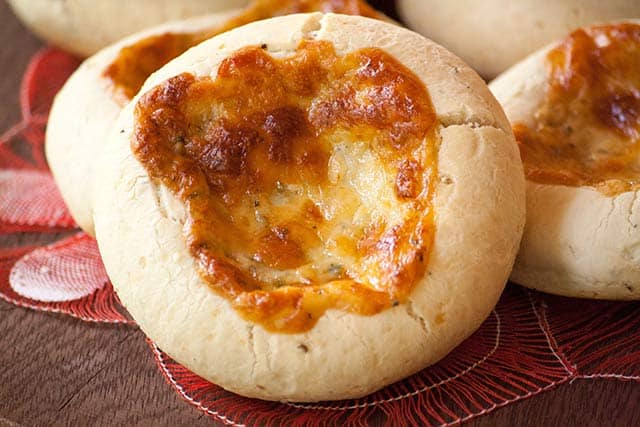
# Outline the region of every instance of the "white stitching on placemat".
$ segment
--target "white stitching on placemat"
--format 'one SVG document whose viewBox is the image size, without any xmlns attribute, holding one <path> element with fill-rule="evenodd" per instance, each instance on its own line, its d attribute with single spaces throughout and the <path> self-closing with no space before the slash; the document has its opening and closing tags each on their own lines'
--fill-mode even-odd
<svg viewBox="0 0 640 427">
<path fill-rule="evenodd" d="M 0 135 L 0 144 L 8 143 L 14 138 L 29 127 L 30 123 L 27 121 L 22 121 L 12 126 Z"/>
<path fill-rule="evenodd" d="M 622 380 L 636 380 L 640 381 L 640 376 L 629 375 L 617 374 L 594 374 L 584 375 L 580 374 L 575 377 L 578 379 L 608 379 L 612 378 Z"/>
<path fill-rule="evenodd" d="M 518 396 L 512 399 L 499 403 L 494 404 L 488 408 L 484 409 L 479 412 L 474 414 L 470 414 L 464 417 L 459 418 L 449 423 L 445 424 L 441 424 L 440 427 L 456 425 L 471 419 L 475 417 L 484 415 L 498 408 L 500 408 L 512 403 L 528 398 L 555 387 L 565 382 L 570 379 L 570 377 L 566 377 L 559 381 L 555 381 L 545 386 L 529 392 L 524 395 Z"/>
<path fill-rule="evenodd" d="M 92 323 L 119 324 L 130 325 L 137 327 L 135 323 L 125 319 L 100 319 L 92 318 L 74 313 L 68 312 L 61 308 L 33 304 L 20 300 L 15 299 L 5 294 L 0 291 L 0 299 L 17 306 L 38 311 L 67 315 L 80 320 Z"/>
<path fill-rule="evenodd" d="M 550 332 L 545 328 L 544 324 L 549 325 L 546 317 L 546 313 L 540 314 L 537 310 L 530 291 L 527 291 L 529 301 L 534 312 L 538 320 L 538 323 L 544 335 L 547 342 L 549 348 L 553 354 L 571 378 L 576 375 L 576 369 L 575 365 L 573 370 L 569 368 L 563 359 L 556 351 L 551 343 L 552 338 Z M 546 304 L 543 299 L 543 304 L 547 305 Z"/>
<path fill-rule="evenodd" d="M 153 341 L 152 343 L 152 348 L 156 356 L 158 361 L 161 365 L 164 372 L 167 376 L 172 384 L 183 398 L 187 400 L 198 408 L 198 409 L 215 417 L 225 424 L 237 427 L 246 427 L 246 425 L 237 423 L 226 416 L 219 413 L 204 406 L 201 402 L 197 402 L 187 394 L 182 386 L 175 379 L 173 375 L 166 365 L 159 348 Z"/>
</svg>

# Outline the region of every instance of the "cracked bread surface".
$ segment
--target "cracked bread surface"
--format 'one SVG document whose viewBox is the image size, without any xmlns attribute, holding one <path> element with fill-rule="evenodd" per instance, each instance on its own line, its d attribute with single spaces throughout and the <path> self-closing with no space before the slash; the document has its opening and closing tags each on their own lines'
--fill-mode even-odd
<svg viewBox="0 0 640 427">
<path fill-rule="evenodd" d="M 141 93 L 146 92 L 167 79 L 187 71 L 196 76 L 216 76 L 218 66 L 227 56 L 248 45 L 264 45 L 271 56 L 278 58 L 291 56 L 302 39 L 327 40 L 340 55 L 362 48 L 376 47 L 391 54 L 420 78 L 428 90 L 439 121 L 438 133 L 441 143 L 438 158 L 439 179 L 434 189 L 435 239 L 426 272 L 405 301 L 369 317 L 334 309 L 328 310 L 309 331 L 290 334 L 274 333 L 241 317 L 203 281 L 183 237 L 184 208 L 170 192 L 153 182 L 131 151 L 129 142 L 133 132 L 136 97 L 123 111 L 102 156 L 94 214 L 98 242 L 108 272 L 123 303 L 144 330 L 165 352 L 198 374 L 231 391 L 250 397 L 286 401 L 317 401 L 361 397 L 435 363 L 476 330 L 496 304 L 511 269 L 524 223 L 524 178 L 513 136 L 504 114 L 482 80 L 455 56 L 413 32 L 366 18 L 326 14 L 292 15 L 251 24 L 204 42 L 151 76 Z"/>
</svg>

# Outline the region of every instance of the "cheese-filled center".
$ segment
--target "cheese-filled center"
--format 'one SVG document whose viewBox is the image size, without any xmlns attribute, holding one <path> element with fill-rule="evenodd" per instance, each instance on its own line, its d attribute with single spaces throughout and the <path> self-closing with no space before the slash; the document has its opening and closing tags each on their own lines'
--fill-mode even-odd
<svg viewBox="0 0 640 427">
<path fill-rule="evenodd" d="M 385 51 L 368 47 L 339 56 L 331 42 L 305 40 L 289 56 L 272 57 L 266 45 L 245 47 L 221 61 L 215 78 L 182 74 L 165 81 L 142 96 L 136 106 L 132 150 L 157 186 L 165 186 L 185 208 L 183 232 L 188 249 L 197 262 L 202 277 L 214 291 L 228 299 L 243 317 L 278 332 L 298 332 L 310 329 L 326 310 L 333 308 L 369 316 L 404 301 L 425 274 L 434 235 L 433 195 L 437 178 L 438 122 L 426 87 L 414 73 Z"/>
<path fill-rule="evenodd" d="M 548 74 L 547 92 L 531 123 L 515 123 L 514 128 L 528 179 L 542 183 L 575 186 L 592 186 L 605 194 L 612 195 L 640 188 L 640 26 L 629 22 L 577 30 L 547 54 L 546 58 Z"/>
</svg>

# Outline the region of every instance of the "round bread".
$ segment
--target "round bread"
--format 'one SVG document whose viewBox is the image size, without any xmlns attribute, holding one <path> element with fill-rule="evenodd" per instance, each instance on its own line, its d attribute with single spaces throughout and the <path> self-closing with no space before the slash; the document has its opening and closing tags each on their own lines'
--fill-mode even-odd
<svg viewBox="0 0 640 427">
<path fill-rule="evenodd" d="M 349 0 L 340 4 L 335 4 L 326 0 L 256 0 L 245 11 L 234 10 L 165 24 L 137 33 L 106 48 L 85 61 L 68 80 L 55 99 L 49 116 L 45 148 L 48 162 L 62 195 L 76 222 L 84 231 L 93 236 L 94 230 L 91 201 L 94 166 L 99 150 L 121 109 L 138 91 L 148 76 L 171 59 L 198 42 L 219 32 L 256 20 L 300 10 L 329 10 L 347 13 L 358 13 L 383 19 L 389 19 L 372 9 L 360 0 Z"/>
<path fill-rule="evenodd" d="M 241 7 L 247 4 L 249 0 L 138 0 L 134 1 L 120 0 L 9 0 L 9 3 L 18 17 L 36 34 L 56 46 L 83 57 L 89 56 L 101 49 L 127 36 L 147 28 L 167 22 Z"/>
<path fill-rule="evenodd" d="M 75 221 L 84 231 L 93 236 L 94 232 L 91 196 L 93 178 L 99 151 L 123 106 L 128 102 L 128 96 L 114 84 L 113 79 L 106 73 L 125 48 L 137 45 L 147 40 L 167 34 L 195 33 L 218 27 L 237 15 L 239 11 L 229 11 L 224 13 L 215 14 L 164 24 L 129 37 L 105 49 L 85 61 L 66 82 L 64 86 L 56 96 L 50 112 L 46 134 L 45 150 L 48 163 L 63 197 Z"/>
<path fill-rule="evenodd" d="M 543 132 L 563 132 L 548 162 L 576 163 L 581 167 L 590 162 L 617 162 L 615 153 L 637 144 L 633 138 L 615 132 L 632 130 L 633 126 L 624 130 L 639 103 L 618 95 L 639 89 L 634 80 L 621 77 L 624 72 L 609 64 L 599 69 L 584 64 L 599 64 L 595 57 L 607 58 L 602 49 L 617 49 L 613 34 L 628 34 L 618 26 L 630 24 L 629 30 L 636 35 L 635 47 L 629 57 L 618 56 L 616 60 L 632 69 L 638 70 L 637 53 L 640 49 L 640 27 L 637 20 L 578 30 L 564 40 L 543 48 L 507 71 L 490 84 L 490 88 L 501 103 L 516 132 L 516 138 L 520 141 L 527 179 L 527 221 L 521 246 L 511 278 L 516 283 L 550 293 L 574 297 L 627 300 L 640 298 L 640 209 L 636 203 L 638 172 L 611 163 L 609 174 L 601 177 L 593 171 L 576 179 L 572 167 L 548 167 L 531 154 L 542 148 L 546 141 L 526 138 L 540 138 Z M 553 102 L 546 101 L 552 86 L 551 72 L 558 76 L 558 85 L 574 89 L 579 94 L 575 99 L 556 94 Z M 615 92 L 598 92 L 598 99 L 589 96 L 592 82 L 612 82 Z M 562 61 L 553 66 L 550 58 L 571 58 L 571 67 Z M 598 114 L 586 113 L 584 106 L 597 108 Z M 630 167 L 635 168 L 636 154 L 631 153 Z M 567 150 L 571 153 L 582 153 L 584 160 L 573 154 L 564 157 Z"/>
<path fill-rule="evenodd" d="M 600 1 L 596 0 L 566 0 L 543 2 L 532 0 L 505 1 L 501 0 L 486 0 L 480 5 L 475 0 L 398 0 L 399 12 L 408 26 L 442 44 L 468 63 L 487 79 L 491 79 L 531 53 L 576 28 L 589 24 L 617 19 L 640 17 L 640 2 L 625 0 Z"/>
<path fill-rule="evenodd" d="M 512 267 L 524 224 L 524 178 L 517 150 L 507 119 L 479 76 L 445 49 L 404 28 L 361 17 L 314 13 L 275 18 L 246 25 L 201 43 L 151 76 L 137 97 L 122 112 L 101 157 L 94 212 L 98 243 L 107 271 L 121 300 L 141 327 L 163 350 L 197 374 L 233 392 L 262 399 L 288 401 L 318 401 L 361 397 L 435 363 L 478 328 L 497 302 Z M 194 247 L 203 254 L 212 247 L 196 242 L 188 232 L 200 221 L 187 215 L 204 193 L 177 193 L 149 172 L 138 157 L 154 150 L 153 146 L 134 145 L 146 131 L 143 123 L 151 119 L 161 123 L 152 136 L 180 127 L 180 122 L 163 118 L 172 107 L 160 107 L 146 116 L 146 108 L 154 102 L 172 102 L 186 94 L 183 84 L 196 81 L 209 84 L 238 75 L 235 71 L 249 63 L 244 55 L 258 55 L 260 66 L 288 60 L 305 46 L 324 46 L 340 58 L 371 51 L 401 65 L 375 67 L 376 62 L 362 61 L 356 70 L 362 77 L 405 69 L 402 80 L 417 78 L 419 90 L 427 90 L 434 110 L 433 140 L 437 142 L 437 174 L 425 184 L 433 190 L 430 209 L 416 209 L 413 202 L 403 201 L 388 174 L 400 173 L 373 155 L 364 129 L 346 127 L 331 142 L 326 174 L 339 184 L 321 186 L 318 204 L 322 209 L 320 223 L 355 235 L 374 215 L 391 222 L 408 217 L 433 220 L 434 233 L 426 261 L 419 252 L 409 262 L 424 267 L 407 296 L 367 316 L 331 306 L 315 319 L 309 314 L 308 327 L 284 330 L 275 323 L 249 320 L 223 292 L 228 283 L 207 282 L 211 271 L 226 264 L 213 262 L 206 271 L 192 253 Z M 296 196 L 298 189 L 278 181 L 269 192 L 271 199 L 251 203 L 252 209 L 274 209 L 257 215 L 246 227 L 274 215 L 282 197 Z M 223 138 L 204 150 L 214 168 L 242 160 L 243 150 Z M 268 300 L 271 293 L 332 291 L 339 281 L 307 288 L 281 282 L 272 290 L 244 292 Z M 252 92 L 235 91 L 239 104 L 277 97 L 274 86 L 261 87 L 259 75 L 252 77 Z M 284 177 L 294 164 L 306 173 L 306 162 L 279 166 L 279 151 L 275 150 L 273 161 L 262 163 L 264 176 L 281 171 Z M 379 276 L 380 284 L 388 282 L 404 286 L 404 270 L 391 262 L 389 276 Z M 272 254 L 262 252 L 242 274 L 262 274 L 260 262 Z M 177 144 L 173 156 L 190 149 L 192 142 L 179 137 L 164 142 Z M 400 107 L 414 111 L 410 98 L 381 104 L 383 109 Z M 340 99 L 329 98 L 325 104 L 316 99 L 314 112 L 342 105 Z M 274 263 L 287 262 L 298 254 L 286 246 Z M 233 245 L 245 231 L 240 228 L 218 244 Z M 348 277 L 360 263 L 345 257 L 342 261 Z M 355 300 L 367 306 L 360 294 L 345 294 L 340 304 Z M 352 218 L 337 217 L 344 205 L 358 212 Z M 230 235 L 230 231 L 221 227 L 207 230 L 213 237 Z M 387 96 L 395 83 L 368 92 Z M 242 176 L 228 191 L 244 193 Z M 376 248 L 392 248 L 397 240 L 381 240 Z M 223 114 L 219 107 L 206 101 L 207 110 Z M 269 269 L 273 274 L 288 273 L 287 267 Z M 210 129 L 211 119 L 193 128 Z M 375 276 L 376 263 L 363 273 Z M 317 80 L 311 79 L 301 85 L 303 91 Z M 351 196 L 334 199 L 335 190 Z M 270 130 L 272 117 L 270 112 L 264 124 Z M 371 293 L 378 295 L 375 285 L 366 285 Z M 252 129 L 244 127 L 241 135 L 251 135 Z M 206 90 L 192 89 L 196 97 Z M 290 229 L 304 226 L 302 219 Z M 422 237 L 410 244 L 423 245 Z M 325 245 L 322 255 L 333 250 Z M 245 265 L 238 255 L 236 265 Z"/>
</svg>

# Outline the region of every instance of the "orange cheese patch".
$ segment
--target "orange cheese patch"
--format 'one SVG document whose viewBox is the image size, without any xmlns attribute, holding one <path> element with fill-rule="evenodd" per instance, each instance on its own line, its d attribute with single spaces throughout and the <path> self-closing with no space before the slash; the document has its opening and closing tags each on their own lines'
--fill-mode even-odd
<svg viewBox="0 0 640 427">
<path fill-rule="evenodd" d="M 133 151 L 153 180 L 166 186 L 186 207 L 185 239 L 204 279 L 214 291 L 228 299 L 242 316 L 276 332 L 298 332 L 310 329 L 327 309 L 337 309 L 369 316 L 405 300 L 425 272 L 434 235 L 433 195 L 437 174 L 437 120 L 427 89 L 418 77 L 389 54 L 377 48 L 366 48 L 339 57 L 329 41 L 303 41 L 291 56 L 276 60 L 261 46 L 243 48 L 221 62 L 216 79 L 183 74 L 167 80 L 144 95 L 137 104 Z"/>
<path fill-rule="evenodd" d="M 575 186 L 592 186 L 605 194 L 612 195 L 640 188 L 640 25 L 625 23 L 577 30 L 547 54 L 548 86 L 544 101 L 535 114 L 532 126 L 516 123 L 514 128 L 528 179 L 542 183 Z"/>
</svg>

